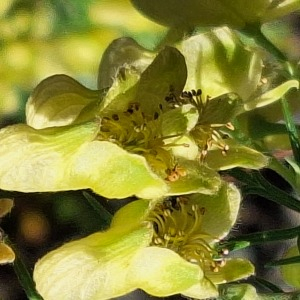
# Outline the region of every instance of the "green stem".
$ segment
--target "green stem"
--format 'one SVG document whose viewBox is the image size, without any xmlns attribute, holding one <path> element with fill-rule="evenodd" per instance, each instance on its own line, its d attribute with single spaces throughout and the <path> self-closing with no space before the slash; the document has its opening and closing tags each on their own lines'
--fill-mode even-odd
<svg viewBox="0 0 300 300">
<path fill-rule="evenodd" d="M 293 256 L 295 257 L 290 257 L 288 258 L 275 261 L 270 262 L 266 264 L 265 263 L 265 267 L 271 267 L 283 265 L 293 264 L 300 263 L 300 256 Z"/>
<path fill-rule="evenodd" d="M 19 281 L 25 292 L 28 298 L 28 299 L 33 300 L 43 300 L 43 299 L 38 293 L 35 288 L 35 284 L 30 273 L 27 268 L 20 254 L 11 241 L 6 237 L 5 242 L 12 248 L 15 253 L 16 256 L 13 265 L 14 270 L 17 276 Z"/>
<path fill-rule="evenodd" d="M 275 158 L 272 157 L 269 162 L 268 167 L 270 169 L 274 171 L 278 174 L 291 185 L 293 189 L 299 193 L 300 193 L 299 188 L 297 185 L 297 181 L 295 179 L 295 175 L 292 169 L 293 168 L 288 168 Z"/>
<path fill-rule="evenodd" d="M 262 32 L 261 29 L 261 24 L 257 23 L 253 23 L 247 25 L 241 32 L 250 38 L 252 38 L 256 43 L 256 44 L 260 46 L 270 53 L 276 58 L 279 60 L 288 64 L 288 59 L 286 55 L 279 49 L 269 40 L 266 37 Z M 290 67 L 286 67 L 286 68 L 289 72 L 290 74 Z"/>
<path fill-rule="evenodd" d="M 281 293 L 284 291 L 276 285 L 275 285 L 272 283 L 264 279 L 254 276 L 254 279 L 255 283 L 256 283 L 268 289 L 274 293 Z"/>
<path fill-rule="evenodd" d="M 293 153 L 295 160 L 300 167 L 300 142 L 298 132 L 288 103 L 286 98 L 284 96 L 281 100 L 282 107 L 284 118 L 286 123 L 286 127 L 288 132 L 291 145 Z"/>
<path fill-rule="evenodd" d="M 239 180 L 243 183 L 242 189 L 244 193 L 250 195 L 252 194 L 261 196 L 280 205 L 285 206 L 295 211 L 300 212 L 300 201 L 289 194 L 280 189 L 273 185 L 264 178 L 257 170 L 247 174 L 243 171 L 238 169 L 227 170 L 227 173 Z"/>
<path fill-rule="evenodd" d="M 292 239 L 300 235 L 300 226 L 295 227 L 286 229 L 279 229 L 248 234 L 237 237 L 230 238 L 224 243 L 225 245 L 231 247 L 232 244 L 238 243 L 242 241 L 242 242 L 249 243 L 249 245 L 254 245 L 261 244 L 266 242 L 270 242 L 282 240 Z"/>
</svg>

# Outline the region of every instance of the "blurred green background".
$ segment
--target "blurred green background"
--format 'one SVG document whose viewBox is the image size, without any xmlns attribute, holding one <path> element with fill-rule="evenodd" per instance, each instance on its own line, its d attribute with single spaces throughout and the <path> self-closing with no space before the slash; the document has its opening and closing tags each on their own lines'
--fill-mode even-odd
<svg viewBox="0 0 300 300">
<path fill-rule="evenodd" d="M 0 127 L 25 121 L 24 108 L 31 91 L 43 79 L 54 74 L 64 73 L 74 78 L 89 88 L 96 89 L 98 66 L 103 52 L 112 40 L 125 36 L 133 37 L 142 45 L 150 49 L 154 48 L 165 34 L 167 29 L 146 19 L 133 8 L 129 0 L 4 0 L 0 2 Z M 82 191 L 46 194 L 25 194 L 1 191 L 0 197 L 12 197 L 15 201 L 15 206 L 10 215 L 1 221 L 1 226 L 18 248 L 31 271 L 35 261 L 47 251 L 75 237 L 83 236 L 105 227 L 105 222 L 101 221 L 86 200 Z M 299 16 L 295 15 L 268 25 L 265 29 L 273 40 L 293 59 L 300 59 L 300 47 L 298 34 L 300 25 Z M 247 222 L 253 224 L 253 231 L 280 226 L 286 219 L 285 213 L 275 205 L 270 208 L 266 203 L 266 211 L 272 212 L 272 216 L 257 214 L 265 220 L 264 227 L 255 225 L 246 208 L 262 211 L 260 200 L 256 202 L 245 202 L 241 217 L 246 222 L 240 228 L 249 233 Z M 27 299 L 19 284 L 11 266 L 0 266 L 0 300 L 20 300 Z M 112 214 L 123 201 L 111 201 L 108 205 L 106 200 L 94 195 Z M 141 293 L 126 299 L 142 299 Z M 271 33 L 274 26 L 278 29 L 276 34 Z M 273 215 L 277 216 L 273 221 Z"/>
</svg>

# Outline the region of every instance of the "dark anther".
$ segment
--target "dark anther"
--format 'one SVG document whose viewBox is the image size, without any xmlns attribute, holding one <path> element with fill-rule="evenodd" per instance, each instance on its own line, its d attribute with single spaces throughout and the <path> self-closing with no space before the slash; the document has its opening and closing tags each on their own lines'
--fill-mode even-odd
<svg viewBox="0 0 300 300">
<path fill-rule="evenodd" d="M 197 96 L 198 96 L 202 95 L 202 91 L 203 90 L 199 89 L 197 91 Z"/>
<path fill-rule="evenodd" d="M 159 115 L 158 112 L 154 112 L 154 120 L 158 119 Z"/>
<path fill-rule="evenodd" d="M 119 120 L 119 116 L 117 114 L 113 114 L 112 117 L 113 120 L 118 121 Z"/>
</svg>

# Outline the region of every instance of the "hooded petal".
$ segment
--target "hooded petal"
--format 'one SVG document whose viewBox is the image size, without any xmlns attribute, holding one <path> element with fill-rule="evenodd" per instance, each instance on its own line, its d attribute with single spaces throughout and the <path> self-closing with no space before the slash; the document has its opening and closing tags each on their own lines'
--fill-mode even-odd
<svg viewBox="0 0 300 300">
<path fill-rule="evenodd" d="M 36 283 L 36 288 L 45 300 L 77 300 L 110 299 L 130 292 L 138 288 L 135 283 L 129 280 L 131 275 L 129 271 L 130 262 L 138 250 L 147 246 L 152 236 L 151 229 L 143 227 L 129 232 L 125 226 L 121 228 L 112 229 L 102 233 L 96 233 L 82 239 L 68 243 L 57 249 L 50 252 L 36 263 L 33 276 Z"/>
<path fill-rule="evenodd" d="M 99 124 L 91 122 L 79 125 L 57 128 L 49 128 L 41 130 L 36 130 L 25 125 L 14 125 L 1 130 L 0 135 L 1 145 L 0 149 L 1 159 L 0 185 L 1 189 L 28 192 L 37 192 L 71 190 L 90 188 L 99 194 L 109 198 L 125 198 L 134 194 L 148 198 L 156 198 L 162 196 L 166 190 L 166 183 L 153 173 L 143 157 L 129 153 L 114 144 L 108 142 L 95 140 L 99 128 Z"/>
<path fill-rule="evenodd" d="M 200 207 L 205 207 L 205 213 L 204 213 L 201 227 L 201 231 L 208 233 L 211 236 L 217 239 L 221 239 L 225 237 L 231 229 L 236 222 L 240 206 L 241 198 L 240 192 L 233 184 L 229 184 L 223 183 L 223 185 L 216 194 L 212 195 L 195 194 L 190 197 L 191 203 L 195 203 Z"/>
<path fill-rule="evenodd" d="M 153 61 L 145 70 L 142 74 L 132 68 L 127 68 L 123 69 L 109 90 L 103 102 L 101 103 L 100 110 L 101 115 L 104 115 L 126 111 L 130 103 L 137 103 L 140 105 L 140 109 L 148 116 L 152 116 L 166 106 L 165 98 L 171 91 L 176 95 L 180 94 L 186 81 L 187 73 L 184 57 L 182 55 L 177 49 L 170 47 L 166 47 L 161 51 L 160 51 Z"/>
<path fill-rule="evenodd" d="M 99 90 L 108 88 L 112 86 L 114 80 L 118 74 L 121 69 L 125 67 L 132 66 L 138 73 L 142 73 L 151 63 L 155 57 L 154 53 L 147 50 L 139 45 L 136 41 L 131 38 L 124 37 L 114 40 L 106 49 L 102 56 L 101 61 L 99 66 L 98 77 L 98 88 Z"/>
<path fill-rule="evenodd" d="M 261 77 L 262 65 L 261 55 L 256 52 L 247 50 L 231 30 L 225 27 L 213 30 L 207 33 L 194 36 L 182 42 L 179 48 L 185 57 L 188 70 L 188 78 L 185 89 L 189 90 L 201 88 L 203 92 L 204 101 L 208 95 L 212 98 L 231 92 L 238 94 L 245 101 L 254 92 Z"/>
<path fill-rule="evenodd" d="M 65 126 L 73 123 L 83 109 L 92 103 L 96 103 L 100 100 L 101 92 L 87 89 L 74 79 L 66 75 L 55 75 L 47 78 L 37 85 L 30 97 L 26 105 L 26 120 L 28 125 L 37 129 L 56 126 Z M 91 115 L 90 120 L 95 116 Z"/>
</svg>

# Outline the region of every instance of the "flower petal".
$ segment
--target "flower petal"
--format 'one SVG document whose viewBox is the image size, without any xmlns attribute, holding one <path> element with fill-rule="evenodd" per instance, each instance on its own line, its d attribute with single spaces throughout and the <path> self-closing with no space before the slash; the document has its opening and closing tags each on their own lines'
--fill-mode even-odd
<svg viewBox="0 0 300 300">
<path fill-rule="evenodd" d="M 94 102 L 98 102 L 100 99 L 100 92 L 87 89 L 74 79 L 66 75 L 54 75 L 43 80 L 35 89 L 31 95 L 26 105 L 26 120 L 28 125 L 37 129 L 56 126 L 64 126 L 73 123 L 82 110 L 90 104 Z M 90 119 L 94 118 L 92 115 Z"/>
<path fill-rule="evenodd" d="M 225 266 L 221 267 L 218 272 L 215 272 L 208 270 L 205 271 L 205 276 L 215 284 L 221 284 L 229 282 L 235 281 L 249 277 L 249 276 L 254 274 L 255 270 L 253 265 L 247 260 L 237 258 L 235 259 L 226 260 L 226 262 Z"/>
<path fill-rule="evenodd" d="M 187 104 L 180 107 L 172 109 L 166 112 L 162 116 L 162 135 L 165 136 L 175 135 L 179 134 L 183 134 L 187 132 L 194 128 L 198 121 L 199 114 L 196 108 L 193 105 Z"/>
<path fill-rule="evenodd" d="M 231 92 L 238 94 L 245 101 L 254 92 L 261 77 L 262 65 L 262 61 L 258 53 L 246 49 L 232 31 L 225 27 L 213 30 L 207 33 L 194 36 L 182 42 L 179 48 L 185 57 L 189 76 L 186 84 L 185 89 L 189 90 L 201 88 L 203 92 L 204 101 L 208 95 L 212 98 Z"/>
<path fill-rule="evenodd" d="M 147 246 L 152 236 L 152 230 L 145 227 L 141 227 L 131 232 L 125 228 L 117 228 L 101 233 L 96 233 L 82 239 L 68 243 L 57 249 L 50 252 L 36 263 L 33 276 L 36 283 L 36 288 L 45 300 L 78 300 L 109 299 L 126 294 L 138 288 L 135 283 L 128 280 L 130 274 L 128 274 L 130 261 L 138 250 Z"/>
<path fill-rule="evenodd" d="M 4 217 L 6 214 L 10 213 L 14 205 L 14 201 L 11 199 L 7 198 L 4 198 L 0 199 L 0 218 Z"/>
<path fill-rule="evenodd" d="M 265 93 L 254 99 L 251 99 L 244 104 L 244 109 L 247 111 L 262 107 L 273 103 L 277 101 L 283 97 L 290 89 L 295 88 L 299 89 L 299 81 L 297 80 L 290 80 L 285 82 L 273 89 Z"/>
<path fill-rule="evenodd" d="M 217 287 L 209 280 L 205 277 L 203 277 L 198 284 L 195 285 L 183 292 L 181 293 L 185 296 L 197 299 L 202 299 L 215 298 L 219 296 L 219 293 Z"/>
<path fill-rule="evenodd" d="M 114 80 L 121 69 L 128 66 L 131 66 L 141 74 L 151 63 L 155 57 L 154 53 L 147 50 L 139 45 L 136 41 L 131 38 L 124 37 L 114 40 L 106 49 L 102 56 L 101 61 L 99 66 L 98 77 L 98 88 L 99 90 L 108 88 L 112 86 Z"/>
<path fill-rule="evenodd" d="M 166 47 L 160 51 L 153 61 L 142 74 L 140 74 L 132 68 L 125 68 L 118 77 L 117 77 L 100 106 L 100 111 L 101 115 L 105 115 L 114 113 L 123 112 L 127 110 L 130 103 L 137 103 L 140 105 L 140 109 L 148 116 L 152 116 L 161 110 L 161 106 L 165 107 L 167 103 L 164 98 L 170 93 L 170 89 L 176 96 L 180 94 L 186 81 L 187 73 L 184 57 L 182 55 L 177 49 L 170 47 Z"/>
<path fill-rule="evenodd" d="M 259 300 L 260 298 L 257 294 L 256 289 L 252 286 L 248 284 L 227 284 L 221 286 L 221 294 L 229 298 L 227 299 L 244 300 Z"/>
<path fill-rule="evenodd" d="M 139 250 L 132 259 L 129 270 L 130 276 L 128 280 L 132 282 L 137 286 L 153 296 L 159 296 L 159 297 L 172 295 L 180 293 L 185 290 L 198 283 L 203 276 L 203 273 L 199 266 L 186 261 L 173 251 L 165 248 L 153 247 L 148 247 Z"/>
<path fill-rule="evenodd" d="M 262 20 L 263 23 L 269 22 L 273 20 L 281 17 L 295 11 L 299 10 L 300 6 L 300 1 L 298 0 L 282 0 L 284 1 L 276 2 L 278 1 L 273 1 L 277 5 L 273 5 L 270 9 L 269 8 L 266 12 Z"/>
<path fill-rule="evenodd" d="M 217 97 L 210 100 L 205 103 L 205 107 L 203 113 L 199 119 L 199 124 L 204 124 L 202 125 L 209 124 L 207 125 L 214 124 L 225 124 L 232 121 L 237 114 L 242 111 L 242 102 L 238 95 L 233 93 L 228 93 Z"/>
<path fill-rule="evenodd" d="M 36 130 L 25 125 L 16 125 L 8 127 L 0 131 L 0 164 L 1 168 L 0 175 L 0 188 L 7 190 L 12 190 L 24 192 L 37 192 L 71 190 L 91 188 L 95 192 L 108 198 L 125 198 L 134 194 L 146 198 L 156 198 L 162 196 L 166 191 L 166 183 L 152 172 L 144 158 L 127 152 L 116 145 L 108 142 L 95 140 L 99 127 L 97 123 L 90 122 L 83 124 L 65 127 Z"/>
<path fill-rule="evenodd" d="M 203 165 L 201 165 L 197 162 L 190 160 L 178 160 L 178 165 L 183 168 L 187 172 L 186 176 L 179 177 L 179 180 L 168 183 L 169 188 L 168 195 L 181 195 L 193 193 L 214 194 L 219 190 L 221 183 L 220 177 L 217 172 Z"/>
<path fill-rule="evenodd" d="M 15 255 L 12 249 L 7 245 L 3 242 L 0 242 L 0 264 L 5 264 L 12 263 L 15 259 Z"/>
<path fill-rule="evenodd" d="M 194 203 L 201 207 L 205 207 L 205 212 L 203 216 L 201 230 L 207 233 L 213 237 L 217 239 L 221 239 L 225 237 L 231 229 L 236 222 L 240 206 L 241 198 L 240 192 L 233 184 L 229 184 L 223 183 L 223 185 L 216 194 L 212 195 L 195 194 L 190 197 L 191 203 Z"/>
<path fill-rule="evenodd" d="M 259 169 L 265 167 L 268 163 L 269 160 L 267 156 L 263 155 L 262 153 L 250 148 L 236 143 L 232 140 L 225 140 L 226 144 L 229 146 L 229 150 L 227 151 L 225 155 L 218 149 L 210 150 L 207 155 L 205 159 L 207 165 L 216 170 L 225 170 L 237 167 L 247 168 L 254 169 Z"/>
<path fill-rule="evenodd" d="M 299 289 L 300 287 L 300 263 L 296 263 L 294 264 L 289 264 L 280 266 L 283 278 L 288 284 L 294 287 Z M 300 254 L 299 250 L 297 246 L 294 246 L 290 248 L 289 249 L 285 255 L 284 258 L 288 258 L 300 255 Z"/>
</svg>

